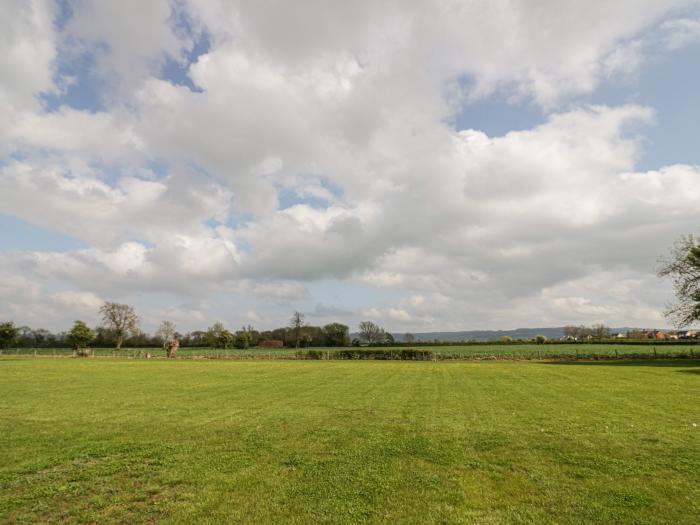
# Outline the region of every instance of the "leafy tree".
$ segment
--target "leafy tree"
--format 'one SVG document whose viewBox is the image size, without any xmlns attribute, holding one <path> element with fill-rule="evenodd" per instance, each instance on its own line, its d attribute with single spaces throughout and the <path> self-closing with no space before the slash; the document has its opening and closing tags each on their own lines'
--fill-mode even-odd
<svg viewBox="0 0 700 525">
<path fill-rule="evenodd" d="M 537 344 L 543 344 L 547 341 L 547 337 L 546 337 L 543 335 L 537 335 L 535 338 L 536 345 Z"/>
<path fill-rule="evenodd" d="M 691 235 L 680 238 L 672 247 L 670 255 L 660 260 L 660 265 L 657 272 L 660 277 L 671 277 L 677 302 L 667 308 L 663 315 L 678 328 L 687 326 L 700 319 L 700 240 Z"/>
<path fill-rule="evenodd" d="M 394 337 L 391 333 L 387 332 L 385 332 L 385 336 L 384 341 L 386 343 L 393 343 L 395 342 L 395 338 Z"/>
<path fill-rule="evenodd" d="M 14 344 L 17 339 L 19 335 L 19 329 L 11 322 L 4 322 L 0 324 L 0 348 L 4 349 L 9 348 Z"/>
<path fill-rule="evenodd" d="M 335 322 L 327 324 L 323 328 L 324 344 L 331 347 L 341 347 L 349 345 L 349 327 L 340 323 Z"/>
<path fill-rule="evenodd" d="M 505 335 L 504 335 L 500 337 L 499 340 L 502 343 L 509 343 L 513 341 L 512 337 Z"/>
<path fill-rule="evenodd" d="M 37 329 L 33 330 L 31 336 L 33 340 L 34 346 L 40 347 L 46 342 L 50 341 L 55 337 L 52 333 L 45 329 Z"/>
<path fill-rule="evenodd" d="M 156 338 L 152 337 L 144 331 L 137 329 L 129 335 L 129 337 L 124 339 L 124 345 L 129 346 L 136 347 L 143 346 L 147 346 L 161 342 Z"/>
<path fill-rule="evenodd" d="M 253 325 L 242 326 L 242 330 L 248 333 L 249 339 L 249 346 L 257 346 L 261 339 L 261 333 L 254 329 Z"/>
<path fill-rule="evenodd" d="M 113 331 L 115 337 L 117 350 L 121 349 L 125 337 L 129 335 L 138 333 L 140 319 L 131 306 L 124 304 L 109 302 L 105 302 L 100 309 L 105 326 Z"/>
<path fill-rule="evenodd" d="M 305 315 L 298 311 L 295 311 L 292 316 L 290 323 L 290 327 L 293 333 L 296 348 L 299 348 L 303 333 L 303 329 L 305 325 Z"/>
<path fill-rule="evenodd" d="M 207 333 L 206 331 L 198 330 L 189 333 L 183 337 L 183 345 L 188 346 L 205 346 L 208 344 Z"/>
<path fill-rule="evenodd" d="M 208 346 L 216 347 L 218 339 L 221 333 L 226 330 L 222 322 L 218 321 L 206 330 L 206 338 Z"/>
<path fill-rule="evenodd" d="M 86 348 L 89 343 L 95 339 L 96 335 L 95 331 L 88 327 L 86 323 L 80 320 L 77 320 L 70 331 L 67 336 L 68 341 L 75 350 L 80 350 Z"/>
<path fill-rule="evenodd" d="M 207 339 L 209 346 L 220 348 L 231 348 L 234 346 L 235 338 L 234 334 L 227 330 L 221 322 L 217 322 L 207 330 Z"/>
<path fill-rule="evenodd" d="M 360 338 L 364 341 L 369 344 L 375 344 L 381 342 L 385 340 L 385 330 L 374 323 L 370 321 L 364 321 L 359 324 L 359 332 Z"/>
<path fill-rule="evenodd" d="M 234 346 L 239 349 L 246 349 L 250 347 L 251 342 L 252 338 L 251 334 L 248 330 L 244 329 L 236 332 L 235 337 Z"/>
</svg>

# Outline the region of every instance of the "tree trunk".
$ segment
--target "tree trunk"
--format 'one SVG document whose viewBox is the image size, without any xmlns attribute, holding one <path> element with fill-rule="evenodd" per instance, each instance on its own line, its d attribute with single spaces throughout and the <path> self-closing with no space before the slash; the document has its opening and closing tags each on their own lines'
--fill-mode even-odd
<svg viewBox="0 0 700 525">
<path fill-rule="evenodd" d="M 121 350 L 122 345 L 123 341 L 123 336 L 119 334 L 116 337 L 116 350 Z"/>
</svg>

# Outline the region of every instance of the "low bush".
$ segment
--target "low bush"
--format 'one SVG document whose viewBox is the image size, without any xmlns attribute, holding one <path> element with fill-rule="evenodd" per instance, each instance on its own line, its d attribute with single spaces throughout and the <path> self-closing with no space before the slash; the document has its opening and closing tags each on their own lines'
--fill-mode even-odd
<svg viewBox="0 0 700 525">
<path fill-rule="evenodd" d="M 418 360 L 423 361 L 435 359 L 436 355 L 433 351 L 429 350 L 406 348 L 399 349 L 383 348 L 362 349 L 356 348 L 333 351 L 325 351 L 315 350 L 301 351 L 297 352 L 297 357 L 301 359 L 310 359 L 314 360 L 321 359 L 360 360 Z"/>
</svg>

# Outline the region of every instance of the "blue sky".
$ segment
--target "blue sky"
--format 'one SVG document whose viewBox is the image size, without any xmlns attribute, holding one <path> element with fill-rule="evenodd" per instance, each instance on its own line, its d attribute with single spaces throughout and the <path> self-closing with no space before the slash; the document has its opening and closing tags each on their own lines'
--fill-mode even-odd
<svg viewBox="0 0 700 525">
<path fill-rule="evenodd" d="M 0 56 L 13 75 L 0 90 L 4 120 L 15 125 L 0 129 L 0 249 L 6 257 L 1 293 L 9 294 L 0 316 L 59 327 L 78 315 L 96 323 L 95 306 L 104 300 L 124 300 L 141 307 L 146 328 L 169 316 L 192 330 L 216 318 L 232 323 L 280 324 L 298 307 L 317 323 L 339 320 L 352 324 L 369 317 L 398 332 L 586 323 L 663 325 L 663 306 L 672 299 L 668 285 L 654 277 L 655 259 L 680 235 L 696 231 L 700 106 L 700 9 L 696 1 L 619 2 L 605 15 L 602 2 L 582 3 L 577 19 L 553 1 L 536 20 L 519 6 L 497 1 L 488 13 L 469 2 L 451 16 L 435 15 L 431 0 L 404 7 L 359 2 L 348 12 L 329 6 L 282 6 L 279 14 L 237 2 L 224 6 L 202 0 L 150 2 L 137 19 L 128 4 L 84 4 L 66 0 L 29 6 L 16 1 L 2 28 L 8 37 Z M 457 85 L 464 96 L 458 106 L 448 95 Z M 16 287 L 31 281 L 31 293 L 17 295 Z"/>
</svg>

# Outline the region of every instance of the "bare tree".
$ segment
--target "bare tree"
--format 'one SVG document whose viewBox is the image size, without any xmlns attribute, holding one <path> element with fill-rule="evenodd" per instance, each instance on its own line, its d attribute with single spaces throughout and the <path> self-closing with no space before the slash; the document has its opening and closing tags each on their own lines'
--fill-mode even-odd
<svg viewBox="0 0 700 525">
<path fill-rule="evenodd" d="M 100 309 L 104 324 L 115 333 L 116 341 L 116 349 L 120 350 L 125 337 L 138 331 L 140 320 L 132 307 L 128 305 L 109 302 L 105 302 Z"/>
<path fill-rule="evenodd" d="M 156 337 L 164 341 L 164 343 L 170 341 L 175 338 L 176 328 L 173 322 L 167 321 L 163 321 L 160 325 L 155 334 Z"/>
<path fill-rule="evenodd" d="M 298 311 L 295 311 L 292 316 L 290 323 L 290 327 L 294 333 L 295 343 L 296 348 L 299 348 L 302 337 L 303 329 L 305 325 L 305 315 Z"/>
<path fill-rule="evenodd" d="M 564 334 L 566 337 L 581 341 L 589 339 L 593 336 L 593 332 L 592 328 L 582 325 L 578 326 L 564 326 Z"/>
<path fill-rule="evenodd" d="M 591 335 L 593 339 L 600 340 L 610 338 L 611 334 L 611 330 L 603 324 L 596 324 L 591 327 Z"/>
<path fill-rule="evenodd" d="M 679 328 L 687 326 L 700 319 L 700 239 L 688 234 L 677 241 L 672 249 L 669 257 L 661 259 L 657 272 L 660 277 L 671 277 L 673 281 L 673 286 L 678 303 L 669 306 L 663 315 Z"/>
<path fill-rule="evenodd" d="M 415 336 L 411 333 L 406 333 L 404 336 L 404 341 L 410 343 L 415 342 Z"/>
<path fill-rule="evenodd" d="M 374 323 L 370 321 L 364 321 L 359 324 L 359 331 L 361 339 L 371 345 L 377 343 L 385 341 L 386 337 L 384 329 L 380 327 Z"/>
<path fill-rule="evenodd" d="M 179 341 L 176 335 L 176 328 L 173 322 L 167 321 L 163 321 L 156 332 L 155 336 L 163 341 L 163 347 L 166 352 L 166 356 L 169 358 L 174 358 L 179 346 Z"/>
</svg>

